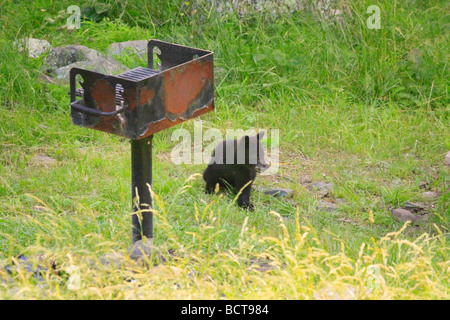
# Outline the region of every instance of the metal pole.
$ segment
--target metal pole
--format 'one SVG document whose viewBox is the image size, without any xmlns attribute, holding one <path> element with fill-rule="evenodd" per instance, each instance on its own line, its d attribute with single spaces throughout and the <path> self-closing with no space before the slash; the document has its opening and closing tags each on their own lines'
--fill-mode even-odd
<svg viewBox="0 0 450 320">
<path fill-rule="evenodd" d="M 136 212 L 140 210 L 150 209 L 152 206 L 151 194 L 147 184 L 152 185 L 152 142 L 153 134 L 148 137 L 138 140 L 131 140 L 131 154 L 132 176 L 132 199 L 133 212 Z M 142 239 L 143 236 L 149 239 L 153 239 L 153 217 L 151 212 L 140 212 L 142 213 L 132 215 L 132 235 L 133 243 Z M 139 199 L 139 203 L 137 203 L 136 195 Z"/>
</svg>

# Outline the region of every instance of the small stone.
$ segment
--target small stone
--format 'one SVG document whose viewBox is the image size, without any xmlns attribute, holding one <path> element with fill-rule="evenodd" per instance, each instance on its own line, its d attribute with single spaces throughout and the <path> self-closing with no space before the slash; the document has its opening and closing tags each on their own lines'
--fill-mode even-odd
<svg viewBox="0 0 450 320">
<path fill-rule="evenodd" d="M 19 53 L 27 52 L 28 56 L 31 58 L 37 58 L 46 53 L 50 50 L 52 49 L 52 47 L 48 41 L 39 39 L 31 38 L 25 38 L 14 42 L 14 44 L 18 49 Z"/>
<path fill-rule="evenodd" d="M 307 185 L 307 186 L 310 191 L 314 191 L 318 192 L 321 197 L 326 197 L 330 192 L 333 189 L 334 185 L 333 183 L 329 183 L 321 181 L 315 181 L 311 183 Z"/>
<path fill-rule="evenodd" d="M 446 154 L 445 158 L 444 163 L 446 166 L 450 166 L 450 151 Z"/>
<path fill-rule="evenodd" d="M 18 273 L 25 271 L 30 274 L 33 274 L 35 278 L 36 279 L 40 281 L 44 281 L 43 274 L 44 276 L 48 269 L 44 267 L 37 265 L 28 259 L 28 258 L 21 254 L 20 256 L 15 259 L 14 264 L 15 264 L 15 268 L 13 267 L 9 269 L 7 269 L 9 273 L 14 273 L 14 271 Z"/>
<path fill-rule="evenodd" d="M 312 178 L 311 175 L 307 174 L 304 174 L 299 177 L 299 179 L 300 183 L 304 184 L 308 184 L 312 182 Z"/>
<path fill-rule="evenodd" d="M 396 220 L 400 221 L 401 222 L 412 221 L 410 222 L 415 223 L 419 218 L 413 215 L 410 211 L 405 209 L 400 208 L 398 209 L 394 209 L 392 210 L 392 214 Z"/>
<path fill-rule="evenodd" d="M 48 164 L 52 164 L 56 162 L 57 160 L 53 158 L 49 157 L 45 155 L 36 155 L 33 157 L 33 161 L 39 163 Z"/>
<path fill-rule="evenodd" d="M 430 184 L 433 182 L 425 181 L 423 182 L 421 182 L 419 186 L 419 188 L 429 190 L 430 188 Z"/>
<path fill-rule="evenodd" d="M 344 199 L 342 198 L 337 198 L 333 201 L 335 201 L 335 203 L 340 204 L 345 204 L 349 203 Z"/>
<path fill-rule="evenodd" d="M 102 265 L 111 267 L 115 269 L 119 269 L 126 266 L 125 261 L 125 260 L 122 254 L 116 252 L 112 252 L 104 255 L 99 258 L 99 261 Z"/>
<path fill-rule="evenodd" d="M 153 252 L 153 239 L 145 239 L 137 241 L 130 247 L 130 248 L 128 252 L 129 257 L 132 259 L 137 260 L 141 260 L 145 257 L 151 256 Z"/>
<path fill-rule="evenodd" d="M 331 212 L 339 210 L 337 204 L 328 201 L 320 200 L 319 199 L 317 209 L 319 210 L 323 210 L 327 212 Z"/>
<path fill-rule="evenodd" d="M 439 193 L 434 191 L 425 191 L 427 192 L 423 192 L 422 195 L 423 198 L 428 200 L 432 200 L 438 197 L 439 195 Z"/>
<path fill-rule="evenodd" d="M 287 197 L 293 194 L 293 190 L 292 189 L 274 188 L 272 189 L 263 190 L 266 195 L 268 195 L 276 197 Z"/>
</svg>

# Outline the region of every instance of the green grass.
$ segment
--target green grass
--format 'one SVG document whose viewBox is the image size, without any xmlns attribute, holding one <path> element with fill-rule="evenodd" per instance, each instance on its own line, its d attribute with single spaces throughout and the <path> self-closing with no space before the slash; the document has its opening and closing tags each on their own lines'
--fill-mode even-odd
<svg viewBox="0 0 450 320">
<path fill-rule="evenodd" d="M 44 1 L 22 2 L 0 0 L 0 231 L 0 266 L 6 265 L 21 252 L 42 265 L 54 260 L 62 271 L 75 264 L 81 271 L 81 288 L 70 290 L 65 277 L 48 273 L 42 283 L 21 269 L 8 283 L 0 282 L 1 299 L 33 298 L 48 299 L 311 299 L 340 297 L 366 299 L 449 299 L 449 168 L 443 165 L 444 156 L 450 148 L 448 84 L 448 5 L 443 1 L 377 1 L 382 10 L 381 30 L 366 29 L 368 1 L 349 2 L 354 16 L 343 24 L 305 12 L 270 20 L 262 14 L 239 19 L 236 15 L 218 15 L 205 5 L 195 8 L 180 1 L 103 1 L 111 6 L 102 21 L 83 21 L 80 30 L 60 29 L 68 17 L 64 12 L 71 1 Z M 256 191 L 251 194 L 256 210 L 252 214 L 237 207 L 232 194 L 205 195 L 201 173 L 205 165 L 174 165 L 169 161 L 171 150 L 178 143 L 169 139 L 175 127 L 155 135 L 153 178 L 156 252 L 150 270 L 123 257 L 125 265 L 117 270 L 99 263 L 100 258 L 113 252 L 124 256 L 131 243 L 130 143 L 125 139 L 70 124 L 68 85 L 43 83 L 38 76 L 44 58 L 32 59 L 17 54 L 11 42 L 26 36 L 47 39 L 54 46 L 79 43 L 103 52 L 111 42 L 154 38 L 214 51 L 217 81 L 215 112 L 202 116 L 203 128 L 234 129 L 280 129 L 280 170 L 276 176 L 257 177 L 256 185 L 292 188 L 295 195 L 287 200 L 270 197 Z M 334 182 L 331 198 L 346 200 L 335 213 L 317 210 L 318 198 L 300 182 L 307 173 L 315 180 Z M 423 203 L 427 209 L 426 219 L 414 227 L 393 220 L 389 209 L 402 206 L 407 201 Z M 440 194 L 435 200 L 422 199 L 422 182 Z M 134 57 L 125 57 L 120 60 L 131 67 L 145 64 Z M 49 164 L 36 160 L 36 154 L 57 160 Z M 194 122 L 183 123 L 182 127 L 194 132 Z M 82 10 L 93 2 L 80 1 Z M 416 61 L 413 50 L 421 52 Z M 0 277 L 7 277 L 2 267 Z"/>
</svg>

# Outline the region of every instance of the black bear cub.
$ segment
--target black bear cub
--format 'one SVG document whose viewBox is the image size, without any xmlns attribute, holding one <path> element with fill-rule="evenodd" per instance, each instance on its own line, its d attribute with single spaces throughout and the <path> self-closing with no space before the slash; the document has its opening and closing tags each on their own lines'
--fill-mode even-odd
<svg viewBox="0 0 450 320">
<path fill-rule="evenodd" d="M 244 188 L 238 198 L 238 206 L 253 211 L 254 207 L 250 202 L 250 197 L 251 187 L 256 177 L 257 172 L 263 171 L 269 167 L 265 160 L 265 156 L 264 149 L 260 141 L 264 135 L 264 132 L 260 132 L 253 136 L 246 135 L 238 140 L 226 140 L 219 142 L 212 153 L 212 157 L 206 169 L 202 175 L 206 183 L 206 193 L 213 193 L 217 184 L 222 187 L 230 186 L 237 192 Z"/>
</svg>

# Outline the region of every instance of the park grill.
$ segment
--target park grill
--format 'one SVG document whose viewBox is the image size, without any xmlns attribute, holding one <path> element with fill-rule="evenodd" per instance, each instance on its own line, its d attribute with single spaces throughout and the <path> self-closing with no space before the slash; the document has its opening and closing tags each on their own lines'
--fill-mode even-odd
<svg viewBox="0 0 450 320">
<path fill-rule="evenodd" d="M 133 213 L 132 222 L 132 232 L 133 242 L 141 240 L 143 235 L 149 239 L 153 238 L 152 213 L 148 210 L 151 206 L 151 196 L 148 185 L 152 186 L 152 138 L 154 133 L 214 110 L 214 83 L 213 52 L 173 44 L 152 39 L 148 43 L 148 68 L 139 67 L 115 76 L 103 74 L 79 68 L 72 68 L 70 74 L 71 119 L 73 124 L 114 134 L 131 139 L 132 185 Z M 78 83 L 81 87 L 77 88 Z"/>
</svg>

